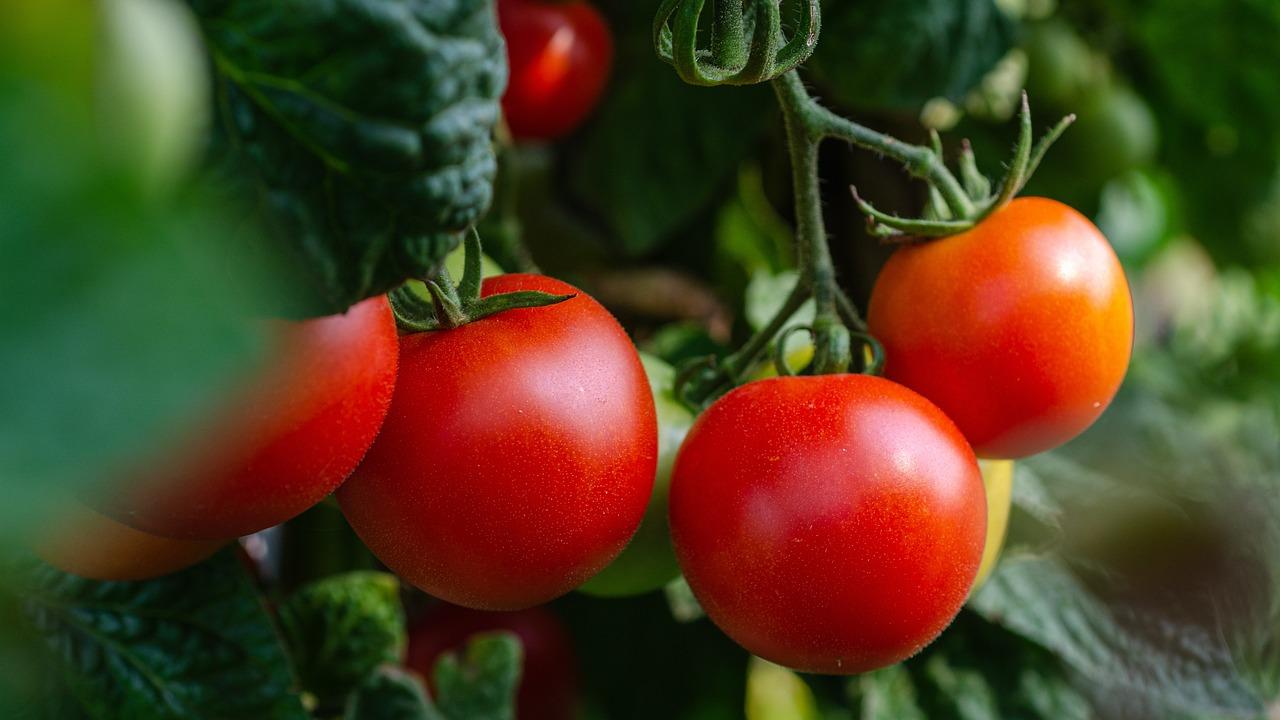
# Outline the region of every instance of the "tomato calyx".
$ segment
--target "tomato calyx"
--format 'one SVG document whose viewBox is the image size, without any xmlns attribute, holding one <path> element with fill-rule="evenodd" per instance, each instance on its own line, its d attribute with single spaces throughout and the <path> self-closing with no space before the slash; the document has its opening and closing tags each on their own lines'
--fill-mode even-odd
<svg viewBox="0 0 1280 720">
<path fill-rule="evenodd" d="M 575 294 L 558 295 L 539 291 L 518 291 L 481 297 L 482 271 L 482 250 L 479 235 L 473 230 L 465 240 L 464 269 L 462 279 L 455 284 L 444 267 L 437 276 L 422 282 L 426 290 L 426 297 L 411 281 L 393 291 L 388 295 L 398 328 L 407 333 L 448 330 L 513 309 L 542 307 L 556 304 L 574 298 Z"/>
<path fill-rule="evenodd" d="M 1006 205 L 1022 190 L 1052 145 L 1077 118 L 1073 113 L 1065 117 L 1033 144 L 1032 121 L 1027 93 L 1023 91 L 1019 116 L 1020 130 L 1013 157 L 1001 182 L 993 189 L 989 180 L 978 170 L 974 153 L 967 140 L 963 141 L 959 161 L 962 191 L 973 211 L 960 212 L 955 203 L 948 203 L 932 181 L 924 218 L 906 218 L 880 211 L 861 197 L 854 186 L 849 187 L 855 202 L 866 217 L 870 234 L 887 242 L 912 241 L 927 238 L 939 238 L 968 231 Z M 936 131 L 931 133 L 933 157 L 941 158 L 943 152 L 941 140 Z"/>
</svg>

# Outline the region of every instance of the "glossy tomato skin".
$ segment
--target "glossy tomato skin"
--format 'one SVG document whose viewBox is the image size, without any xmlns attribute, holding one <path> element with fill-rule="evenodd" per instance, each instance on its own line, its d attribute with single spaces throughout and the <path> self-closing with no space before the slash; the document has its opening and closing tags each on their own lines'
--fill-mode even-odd
<svg viewBox="0 0 1280 720">
<path fill-rule="evenodd" d="M 881 272 L 872 293 L 868 317 L 871 332 L 885 345 L 886 376 L 926 396 L 952 418 L 982 458 L 1019 458 L 1062 445 L 1092 424 L 1115 396 L 1127 369 L 1133 342 L 1134 319 L 1130 289 L 1118 259 L 1104 237 L 1087 218 L 1065 205 L 1045 198 L 1019 198 L 964 234 L 897 250 Z"/>
<path fill-rule="evenodd" d="M 598 10 L 582 0 L 555 2 L 551 0 L 499 0 L 498 10 L 501 29 L 507 40 L 510 76 L 502 104 L 508 125 L 515 139 L 553 140 L 568 134 L 577 128 L 596 106 L 604 90 L 612 63 L 613 45 L 611 31 Z"/>
<path fill-rule="evenodd" d="M 690 586 L 710 618 L 737 643 L 766 660 L 807 673 L 855 674 L 896 663 L 914 654 L 938 635 L 959 611 L 977 572 L 985 540 L 986 499 L 975 456 L 953 423 L 924 398 L 897 384 L 869 375 L 772 378 L 743 385 L 717 401 L 696 421 L 676 461 L 670 497 L 671 525 L 677 556 Z"/>
<path fill-rule="evenodd" d="M 379 559 L 412 585 L 449 602 L 481 610 L 515 610 L 539 604 L 572 590 L 604 567 L 626 546 L 646 510 L 656 469 L 657 433 L 654 405 L 641 363 L 626 333 L 598 302 L 563 282 L 537 275 L 507 275 L 485 280 L 483 294 L 533 290 L 577 296 L 554 306 L 507 311 L 448 331 L 403 336 L 400 374 L 388 421 L 362 465 L 337 495 L 350 524 Z"/>
<path fill-rule="evenodd" d="M 545 608 L 536 607 L 514 612 L 485 612 L 442 603 L 431 607 L 409 624 L 407 665 L 428 680 L 432 680 L 436 662 L 444 652 L 464 652 L 468 638 L 480 633 L 503 631 L 514 633 L 521 642 L 523 654 L 522 672 L 516 699 L 516 720 L 573 720 L 576 716 L 579 682 L 577 659 L 568 633 L 556 616 Z"/>
<path fill-rule="evenodd" d="M 394 319 L 385 296 L 361 302 L 342 314 L 300 322 L 267 321 L 267 334 L 271 339 L 266 366 L 203 427 L 194 432 L 176 450 L 112 489 L 113 495 L 96 503 L 110 516 L 146 533 L 189 540 L 225 540 L 263 530 L 296 516 L 328 496 L 356 467 L 378 432 L 390 404 L 396 376 L 398 341 Z"/>
<path fill-rule="evenodd" d="M 194 565 L 208 558 L 228 541 L 194 541 L 160 537 L 137 530 L 116 521 L 75 500 L 69 500 L 58 511 L 33 545 L 33 552 L 44 562 L 65 572 L 91 579 L 106 581 L 140 581 L 166 575 Z"/>
</svg>

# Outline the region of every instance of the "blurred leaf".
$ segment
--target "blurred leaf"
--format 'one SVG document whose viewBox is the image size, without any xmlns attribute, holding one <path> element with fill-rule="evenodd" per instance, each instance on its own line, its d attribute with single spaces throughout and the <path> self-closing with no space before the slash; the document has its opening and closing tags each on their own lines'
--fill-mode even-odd
<svg viewBox="0 0 1280 720">
<path fill-rule="evenodd" d="M 922 0 L 914 3 L 895 0 L 865 0 L 861 2 L 834 1 L 825 3 L 822 35 L 810 66 L 817 80 L 836 103 L 861 109 L 917 110 L 927 100 L 941 96 L 957 102 L 1014 46 L 1015 26 L 993 0 Z"/>
<path fill-rule="evenodd" d="M 349 700 L 344 715 L 344 720 L 446 720 L 430 702 L 419 679 L 411 674 L 393 665 L 387 665 L 379 668 L 368 676 Z"/>
<path fill-rule="evenodd" d="M 436 688 L 436 703 L 441 713 L 451 720 L 514 720 L 515 693 L 520 678 L 523 654 L 519 639 L 512 633 L 500 632 L 477 635 L 470 640 L 462 657 L 451 654 L 441 657 L 434 670 L 434 684 Z"/>
<path fill-rule="evenodd" d="M 860 720 L 928 720 L 916 701 L 915 690 L 905 666 L 899 664 L 864 674 L 850 681 L 852 695 L 859 700 Z"/>
<path fill-rule="evenodd" d="M 99 720 L 118 718 L 129 720 L 267 718 L 284 720 L 308 717 L 293 689 L 289 662 L 265 610 L 235 552 L 227 550 L 195 568 L 148 582 L 94 582 L 63 573 L 41 564 L 32 566 L 21 578 L 25 610 L 59 664 L 66 683 L 88 715 Z"/>
<path fill-rule="evenodd" d="M 1090 694 L 1119 718 L 1161 718 L 1190 716 L 1256 717 L 1269 698 L 1263 687 L 1280 669 L 1266 651 L 1274 641 L 1275 557 L 1280 547 L 1272 521 L 1276 514 L 1274 495 L 1280 476 L 1280 451 L 1274 450 L 1269 467 L 1266 453 L 1254 452 L 1238 432 L 1221 438 L 1133 390 L 1122 396 L 1094 430 L 1068 448 L 1020 462 L 1015 487 L 1015 507 L 1050 530 L 1052 552 L 1031 554 L 1008 553 L 999 570 L 970 603 L 983 616 L 1048 648 L 1087 680 Z M 1257 442 L 1274 444 L 1275 435 L 1264 433 Z"/>
<path fill-rule="evenodd" d="M 792 671 L 753 656 L 748 670 L 745 720 L 817 720 L 820 716 L 813 693 L 803 679 Z"/>
<path fill-rule="evenodd" d="M 352 572 L 319 580 L 293 594 L 279 607 L 279 623 L 297 665 L 297 671 L 302 687 L 321 699 L 322 704 L 343 697 L 355 688 L 380 665 L 402 662 L 406 644 L 405 619 L 399 596 L 399 582 L 393 575 L 377 572 Z"/>
<path fill-rule="evenodd" d="M 342 0 L 320 3 L 303 0 L 265 4 L 248 0 L 191 0 L 212 50 L 221 118 L 214 157 L 248 202 L 262 209 L 276 242 L 292 250 L 315 291 L 317 307 L 330 313 L 395 286 L 406 278 L 430 275 L 459 240 L 459 232 L 477 221 L 491 202 L 496 164 L 491 138 L 506 80 L 505 52 L 491 0 L 464 0 L 443 4 L 429 0 Z"/>
<path fill-rule="evenodd" d="M 99 125 L 92 78 L 56 71 L 61 67 L 95 66 L 90 41 L 80 34 L 91 26 L 95 8 L 89 4 L 39 3 L 5 7 L 0 13 L 0 137 L 6 161 L 0 166 L 0 324 L 6 329 L 0 343 L 0 541 L 11 538 L 42 518 L 39 506 L 53 494 L 107 480 L 124 464 L 168 443 L 175 428 L 223 394 L 255 359 L 261 345 L 252 319 L 286 283 L 244 252 L 254 233 L 227 225 L 219 204 L 198 191 L 174 189 L 161 204 L 145 187 L 146 162 L 122 163 Z M 4 33 L 15 29 L 33 34 L 12 44 Z"/>
<path fill-rule="evenodd" d="M 570 150 L 569 181 L 571 193 L 604 221 L 621 251 L 633 257 L 656 250 L 701 211 L 706 211 L 776 117 L 773 95 L 765 86 L 704 88 L 685 85 L 668 66 L 655 57 L 650 33 L 654 7 L 648 3 L 633 2 L 611 5 L 611 23 L 617 32 L 617 62 L 607 95 L 593 120 Z"/>
</svg>

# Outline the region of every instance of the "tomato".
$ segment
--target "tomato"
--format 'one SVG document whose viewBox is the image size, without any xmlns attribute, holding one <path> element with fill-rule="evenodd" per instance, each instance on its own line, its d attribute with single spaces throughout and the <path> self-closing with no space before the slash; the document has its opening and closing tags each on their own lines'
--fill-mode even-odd
<svg viewBox="0 0 1280 720">
<path fill-rule="evenodd" d="M 344 314 L 300 322 L 266 321 L 267 329 L 274 340 L 267 365 L 202 428 L 197 430 L 168 457 L 156 459 L 151 468 L 111 487 L 112 496 L 95 501 L 101 510 L 132 527 L 153 534 L 182 539 L 219 540 L 250 534 L 283 522 L 303 512 L 331 493 L 355 468 L 375 437 L 389 407 L 395 382 L 398 347 L 395 323 L 387 299 L 378 297 L 353 306 Z"/>
<path fill-rule="evenodd" d="M 968 232 L 937 241 L 902 247 L 893 254 L 876 281 L 869 304 L 868 324 L 887 352 L 886 376 L 926 396 L 955 421 L 980 457 L 1017 458 L 1047 450 L 1068 441 L 1092 424 L 1112 400 L 1125 374 L 1132 350 L 1134 322 L 1129 286 L 1116 255 L 1098 229 L 1078 212 L 1054 200 L 1020 197 Z"/>
<path fill-rule="evenodd" d="M 641 353 L 640 356 L 650 382 L 656 407 L 659 431 L 657 471 L 652 494 L 645 519 L 625 550 L 606 568 L 579 589 L 589 594 L 608 597 L 636 595 L 656 590 L 677 577 L 680 571 L 671 545 L 667 512 L 670 475 L 675 456 L 693 421 L 692 413 L 674 397 L 672 386 L 675 373 L 673 368 L 658 358 Z"/>
<path fill-rule="evenodd" d="M 937 636 L 960 610 L 979 567 L 986 530 L 986 500 L 976 458 L 956 426 L 938 409 L 918 394 L 885 379 L 860 375 L 775 378 L 753 382 L 729 392 L 697 419 L 677 458 L 671 487 L 670 518 L 676 553 L 688 583 L 708 615 L 725 633 L 752 653 L 777 664 L 805 672 L 855 674 L 890 665 L 911 656 Z"/>
<path fill-rule="evenodd" d="M 599 12 L 589 4 L 580 0 L 561 2 L 549 0 L 498 0 L 499 25 L 506 38 L 510 70 L 509 82 L 502 103 L 507 123 L 516 139 L 553 140 L 568 134 L 577 128 L 595 107 L 603 92 L 613 59 L 613 43 L 610 29 Z"/>
<path fill-rule="evenodd" d="M 553 306 L 507 311 L 451 330 L 403 336 L 400 374 L 388 420 L 361 467 L 337 494 L 349 523 L 379 559 L 408 582 L 443 600 L 477 609 L 512 610 L 540 604 L 575 588 L 615 559 L 637 529 L 649 499 L 656 469 L 657 429 L 653 399 L 640 360 L 623 328 L 598 302 L 563 282 L 537 275 L 506 275 L 484 281 L 484 295 L 524 290 L 578 295 Z"/>
<path fill-rule="evenodd" d="M 407 665 L 431 681 L 437 659 L 446 652 L 461 652 L 471 636 L 480 633 L 499 631 L 512 632 L 520 639 L 523 651 L 522 673 L 517 693 L 515 719 L 520 720 L 571 720 L 575 718 L 579 684 L 577 659 L 569 635 L 558 619 L 548 610 L 537 607 L 515 612 L 485 612 L 439 603 L 410 624 Z"/>
<path fill-rule="evenodd" d="M 974 592 L 986 581 L 997 565 L 1004 543 L 1011 511 L 1014 462 L 1009 460 L 982 460 L 978 461 L 984 483 L 987 500 L 987 534 L 981 562 L 974 584 Z"/>
<path fill-rule="evenodd" d="M 172 573 L 203 561 L 228 541 L 191 541 L 159 537 L 133 529 L 93 510 L 74 499 L 66 504 L 34 544 L 33 550 L 41 560 L 65 572 L 96 580 L 129 581 L 144 580 Z"/>
<path fill-rule="evenodd" d="M 1048 104 L 1055 108 L 1073 108 L 1090 88 L 1107 82 L 1106 64 L 1067 23 L 1057 19 L 1030 24 L 1023 44 L 1028 58 L 1028 70 L 1026 86 L 1031 102 L 1036 105 Z"/>
<path fill-rule="evenodd" d="M 1079 120 L 1064 134 L 1056 153 L 1069 159 L 1076 183 L 1087 183 L 1096 186 L 1129 170 L 1146 164 L 1155 157 L 1159 144 L 1158 122 L 1153 111 L 1144 99 L 1129 87 L 1108 83 L 1091 88 L 1074 108 Z"/>
</svg>

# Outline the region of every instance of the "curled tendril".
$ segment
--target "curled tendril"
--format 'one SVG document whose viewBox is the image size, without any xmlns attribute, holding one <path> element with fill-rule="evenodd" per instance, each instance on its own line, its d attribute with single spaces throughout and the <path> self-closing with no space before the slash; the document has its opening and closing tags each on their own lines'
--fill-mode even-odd
<svg viewBox="0 0 1280 720">
<path fill-rule="evenodd" d="M 808 59 L 816 47 L 821 23 L 820 0 L 798 0 L 799 14 L 795 31 L 790 39 L 786 39 L 781 14 L 782 0 L 711 0 L 712 12 L 707 48 L 698 47 L 699 27 L 708 0 L 664 0 L 656 15 L 653 32 L 654 44 L 659 57 L 674 66 L 685 83 L 702 86 L 754 84 L 771 80 L 793 69 Z"/>
</svg>

